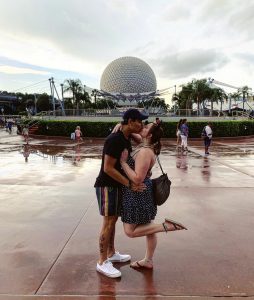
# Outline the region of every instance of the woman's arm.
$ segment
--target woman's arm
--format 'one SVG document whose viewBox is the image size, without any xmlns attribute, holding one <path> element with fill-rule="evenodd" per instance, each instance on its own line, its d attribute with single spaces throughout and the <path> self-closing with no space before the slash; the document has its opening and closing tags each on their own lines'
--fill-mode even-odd
<svg viewBox="0 0 254 300">
<path fill-rule="evenodd" d="M 142 183 L 146 177 L 154 158 L 154 154 L 152 150 L 148 148 L 142 148 L 137 154 L 135 160 L 135 170 L 132 170 L 129 166 L 126 161 L 126 156 L 125 158 L 122 154 L 121 161 L 121 165 L 124 171 L 128 177 L 133 183 L 138 184 Z"/>
<path fill-rule="evenodd" d="M 140 144 L 142 142 L 142 138 L 140 134 L 133 133 L 130 135 L 133 140 L 136 144 Z"/>
<path fill-rule="evenodd" d="M 112 131 L 112 133 L 115 133 L 122 130 L 122 125 L 123 124 L 120 123 L 116 124 Z"/>
<path fill-rule="evenodd" d="M 131 137 L 134 141 L 134 142 L 138 144 L 142 142 L 142 138 L 140 134 L 137 134 L 133 133 L 130 135 Z M 123 124 L 120 123 L 116 124 L 112 131 L 112 133 L 115 133 L 122 130 L 122 125 Z"/>
</svg>

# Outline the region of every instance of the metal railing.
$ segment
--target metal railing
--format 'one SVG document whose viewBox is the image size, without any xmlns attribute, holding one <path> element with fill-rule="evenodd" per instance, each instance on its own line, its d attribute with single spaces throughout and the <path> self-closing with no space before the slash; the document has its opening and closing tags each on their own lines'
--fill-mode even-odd
<svg viewBox="0 0 254 300">
<path fill-rule="evenodd" d="M 250 116 L 251 111 L 237 111 L 231 110 L 230 113 L 219 110 L 213 110 L 211 114 L 211 110 L 201 110 L 183 109 L 179 109 L 174 111 L 173 110 L 163 113 L 159 114 L 155 114 L 149 113 L 150 117 L 154 116 L 169 117 L 184 118 L 182 117 L 190 118 L 188 117 L 201 118 L 219 118 L 223 119 L 230 118 L 254 118 Z M 125 110 L 111 109 L 66 109 L 63 114 L 61 110 L 56 110 L 55 112 L 51 111 L 43 111 L 36 115 L 31 118 L 36 119 L 41 119 L 48 118 L 52 119 L 56 117 L 89 117 L 121 117 L 124 111 Z"/>
</svg>

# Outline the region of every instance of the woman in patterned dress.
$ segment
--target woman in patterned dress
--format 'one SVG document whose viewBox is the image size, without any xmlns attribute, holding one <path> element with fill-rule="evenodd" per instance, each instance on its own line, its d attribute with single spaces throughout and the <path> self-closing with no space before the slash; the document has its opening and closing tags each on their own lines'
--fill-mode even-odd
<svg viewBox="0 0 254 300">
<path fill-rule="evenodd" d="M 156 161 L 156 155 L 160 154 L 161 145 L 160 141 L 163 132 L 161 126 L 157 124 L 152 123 L 145 126 L 141 132 L 142 142 L 133 153 L 129 156 L 127 151 L 122 152 L 121 163 L 122 167 L 131 182 L 135 184 L 144 183 L 146 187 L 145 191 L 139 192 L 126 187 L 122 188 L 123 197 L 122 200 L 122 209 L 121 216 L 126 235 L 132 238 L 146 236 L 146 252 L 144 258 L 131 264 L 131 268 L 144 268 L 153 269 L 153 257 L 157 242 L 156 233 L 186 229 L 183 225 L 177 222 L 167 219 L 161 224 L 152 223 L 157 213 L 157 208 L 153 201 L 152 184 L 150 177 L 152 168 Z"/>
</svg>

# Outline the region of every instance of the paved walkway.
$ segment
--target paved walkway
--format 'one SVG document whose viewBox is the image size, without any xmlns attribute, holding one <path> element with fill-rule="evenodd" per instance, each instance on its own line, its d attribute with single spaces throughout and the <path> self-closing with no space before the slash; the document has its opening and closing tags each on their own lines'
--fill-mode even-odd
<svg viewBox="0 0 254 300">
<path fill-rule="evenodd" d="M 121 269 L 122 279 L 109 279 L 95 272 L 97 256 L 97 238 L 101 224 L 94 193 L 93 184 L 100 165 L 100 155 L 103 141 L 89 139 L 79 146 L 69 140 L 47 138 L 30 140 L 29 146 L 25 146 L 20 136 L 8 135 L 3 129 L 0 133 L 0 185 L 1 189 L 0 212 L 0 300 L 11 299 L 29 300 L 54 299 L 76 300 L 85 299 L 181 299 L 185 298 L 198 299 L 213 299 L 218 296 L 239 299 L 245 296 L 254 297 L 254 233 L 254 138 L 215 140 L 211 149 L 211 156 L 204 157 L 201 141 L 190 141 L 190 152 L 185 156 L 175 151 L 174 141 L 165 139 L 161 161 L 172 182 L 172 191 L 167 203 L 159 208 L 156 221 L 161 223 L 165 216 L 178 220 L 188 227 L 189 231 L 158 234 L 158 245 L 154 261 L 155 267 L 153 272 L 147 271 L 138 272 L 130 268 L 128 263 L 116 265 Z M 117 226 L 116 238 L 118 250 L 130 253 L 135 261 L 144 255 L 145 238 L 130 239 L 124 235 L 120 220 Z M 155 166 L 154 177 L 160 173 L 159 166 Z"/>
</svg>

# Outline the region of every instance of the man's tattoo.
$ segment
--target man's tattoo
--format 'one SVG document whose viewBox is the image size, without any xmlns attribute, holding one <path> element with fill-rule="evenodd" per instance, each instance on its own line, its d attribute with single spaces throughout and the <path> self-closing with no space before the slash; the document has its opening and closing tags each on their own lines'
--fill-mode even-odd
<svg viewBox="0 0 254 300">
<path fill-rule="evenodd" d="M 114 245 L 115 231 L 114 229 L 111 233 L 109 241 L 109 250 L 113 250 Z"/>
<path fill-rule="evenodd" d="M 102 235 L 100 236 L 99 247 L 101 255 L 103 252 L 104 254 L 104 243 L 105 239 L 104 235 Z"/>
</svg>

